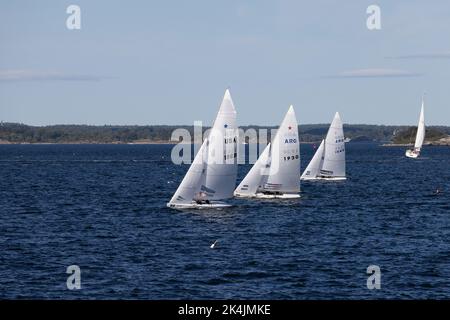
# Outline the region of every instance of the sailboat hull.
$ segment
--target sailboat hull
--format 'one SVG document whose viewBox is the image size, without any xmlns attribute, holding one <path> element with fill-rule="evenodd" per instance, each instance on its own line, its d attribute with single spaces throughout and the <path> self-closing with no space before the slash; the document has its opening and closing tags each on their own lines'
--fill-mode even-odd
<svg viewBox="0 0 450 320">
<path fill-rule="evenodd" d="M 270 194 L 256 193 L 255 196 L 255 198 L 262 199 L 295 199 L 300 198 L 300 195 L 298 194 Z"/>
<path fill-rule="evenodd" d="M 242 194 L 235 192 L 234 195 L 234 197 L 239 198 L 254 198 L 255 196 L 255 194 Z"/>
<path fill-rule="evenodd" d="M 302 178 L 299 180 L 306 181 L 343 181 L 348 179 L 345 177 L 324 177 L 316 176 L 318 177 L 310 178 Z"/>
<path fill-rule="evenodd" d="M 186 209 L 212 209 L 217 208 L 215 209 L 222 208 L 227 208 L 232 206 L 232 205 L 222 202 L 216 201 L 212 201 L 209 203 L 202 203 L 200 204 L 195 202 L 187 203 L 167 203 L 167 207 L 174 209 L 181 209 L 179 210 Z"/>
<path fill-rule="evenodd" d="M 420 153 L 416 151 L 412 150 L 406 150 L 405 155 L 406 157 L 413 158 L 418 158 Z"/>
<path fill-rule="evenodd" d="M 251 194 L 242 194 L 236 193 L 233 195 L 237 198 L 245 198 L 264 199 L 293 199 L 300 198 L 300 194 L 265 194 L 261 193 Z"/>
</svg>

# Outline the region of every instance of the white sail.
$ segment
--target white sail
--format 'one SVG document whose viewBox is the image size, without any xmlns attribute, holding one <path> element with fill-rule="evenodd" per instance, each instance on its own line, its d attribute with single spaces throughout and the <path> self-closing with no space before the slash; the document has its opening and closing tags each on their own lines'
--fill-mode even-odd
<svg viewBox="0 0 450 320">
<path fill-rule="evenodd" d="M 424 141 L 425 133 L 424 113 L 424 102 L 422 99 L 422 104 L 421 109 L 418 126 L 415 142 L 414 149 L 418 151 L 420 151 L 422 147 Z"/>
<path fill-rule="evenodd" d="M 201 187 L 207 195 L 209 199 L 214 200 L 226 199 L 232 197 L 236 182 L 237 170 L 237 139 L 236 112 L 229 90 L 227 89 L 223 98 L 219 111 L 209 135 L 208 160 L 206 171 L 206 178 L 205 185 Z"/>
<path fill-rule="evenodd" d="M 275 136 L 272 140 L 271 149 L 271 160 L 269 172 L 266 183 L 264 183 L 261 191 L 277 192 L 282 193 L 298 193 L 300 190 L 299 184 L 300 172 L 300 158 L 299 149 L 298 126 L 293 106 L 290 106 Z"/>
<path fill-rule="evenodd" d="M 215 200 L 231 198 L 235 187 L 237 170 L 237 140 L 236 113 L 232 99 L 229 90 L 226 90 L 218 114 L 210 131 L 208 138 L 205 139 L 191 166 L 174 195 L 168 204 L 169 207 L 183 207 L 188 208 L 191 204 L 194 208 L 193 200 Z M 206 203 L 197 205 L 205 207 L 209 206 L 214 207 L 225 206 L 225 204 L 213 203 L 215 204 Z"/>
<path fill-rule="evenodd" d="M 319 174 L 320 170 L 322 167 L 324 156 L 324 140 L 322 140 L 319 146 L 310 162 L 307 167 L 304 171 L 301 177 L 302 180 L 315 179 Z"/>
<path fill-rule="evenodd" d="M 206 164 L 207 153 L 206 150 L 207 140 L 205 139 L 194 159 L 189 169 L 175 193 L 169 203 L 170 204 L 190 204 L 194 198 L 199 198 L 200 185 L 205 178 L 206 168 L 205 164 Z"/>
<path fill-rule="evenodd" d="M 261 185 L 264 178 L 268 173 L 270 146 L 270 142 L 265 148 L 258 159 L 236 189 L 234 193 L 235 196 L 254 196 Z"/>
<path fill-rule="evenodd" d="M 343 125 L 340 116 L 337 111 L 329 129 L 325 140 L 324 155 L 323 163 L 319 173 L 320 177 L 331 178 L 343 178 L 346 176 L 345 159 L 345 141 L 343 130 Z"/>
</svg>

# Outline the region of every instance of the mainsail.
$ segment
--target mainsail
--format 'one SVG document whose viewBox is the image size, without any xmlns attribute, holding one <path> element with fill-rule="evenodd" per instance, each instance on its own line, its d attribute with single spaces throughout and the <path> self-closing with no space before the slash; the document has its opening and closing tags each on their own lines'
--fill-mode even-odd
<svg viewBox="0 0 450 320">
<path fill-rule="evenodd" d="M 424 141 L 425 133 L 424 113 L 424 101 L 422 100 L 421 112 L 420 113 L 418 127 L 415 142 L 414 149 L 418 151 L 420 151 L 422 147 Z"/>
<path fill-rule="evenodd" d="M 208 194 L 208 198 L 212 200 L 217 200 L 231 198 L 235 187 L 237 172 L 237 139 L 236 112 L 229 90 L 226 90 L 223 100 L 213 126 L 211 129 L 208 140 L 209 140 L 208 157 L 206 173 L 206 181 L 204 187 L 204 191 Z"/>
<path fill-rule="evenodd" d="M 262 189 L 266 191 L 273 191 L 285 193 L 298 193 L 300 190 L 299 182 L 300 174 L 300 160 L 299 149 L 298 126 L 293 106 L 290 106 L 272 142 L 271 151 L 271 161 L 269 173 L 267 180 Z"/>
<path fill-rule="evenodd" d="M 343 129 L 343 125 L 340 116 L 337 111 L 331 124 L 326 137 L 325 142 L 325 147 L 324 158 L 322 166 L 319 173 L 320 176 L 329 177 L 345 177 L 346 173 L 345 166 L 345 146 Z"/>
</svg>

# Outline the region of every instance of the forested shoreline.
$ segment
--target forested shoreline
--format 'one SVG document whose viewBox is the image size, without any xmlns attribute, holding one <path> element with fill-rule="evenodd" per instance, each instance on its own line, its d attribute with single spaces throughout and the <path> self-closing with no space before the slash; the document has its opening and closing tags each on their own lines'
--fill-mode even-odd
<svg viewBox="0 0 450 320">
<path fill-rule="evenodd" d="M 7 143 L 168 143 L 177 141 L 171 141 L 172 132 L 177 129 L 183 129 L 188 131 L 192 137 L 195 135 L 193 126 L 156 125 L 138 126 L 120 126 L 106 125 L 102 126 L 82 125 L 67 125 L 33 126 L 23 124 L 2 122 L 0 126 L 0 143 Z M 416 127 L 408 126 L 378 125 L 344 124 L 345 137 L 354 142 L 372 142 L 411 143 L 414 139 Z M 317 142 L 325 137 L 329 124 L 309 124 L 299 126 L 300 142 Z M 450 126 L 431 126 L 427 128 L 426 140 L 433 141 L 450 135 Z M 263 133 L 266 129 L 270 135 L 270 129 L 276 129 L 276 126 L 262 126 L 251 125 L 239 127 L 245 132 L 250 129 Z"/>
</svg>

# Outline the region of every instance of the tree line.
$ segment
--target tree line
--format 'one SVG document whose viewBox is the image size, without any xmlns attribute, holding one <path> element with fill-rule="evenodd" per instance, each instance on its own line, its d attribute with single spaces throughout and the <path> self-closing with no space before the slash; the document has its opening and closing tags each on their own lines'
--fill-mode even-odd
<svg viewBox="0 0 450 320">
<path fill-rule="evenodd" d="M 193 126 L 154 125 L 138 126 L 120 126 L 106 125 L 102 126 L 82 125 L 66 125 L 32 126 L 24 124 L 1 122 L 0 127 L 0 138 L 1 142 L 20 143 L 114 143 L 155 142 L 165 143 L 170 141 L 172 133 L 175 129 L 186 129 L 193 138 L 194 130 Z M 355 141 L 364 141 L 406 143 L 415 135 L 416 127 L 354 124 L 345 124 L 344 128 L 345 136 Z M 325 137 L 329 124 L 299 125 L 300 142 L 317 142 Z M 450 134 L 450 127 L 441 126 L 427 128 L 427 140 L 436 139 Z M 267 129 L 270 134 L 270 129 L 276 129 L 275 126 L 268 127 L 249 125 L 250 126 L 239 127 L 245 131 L 251 128 L 256 130 Z"/>
</svg>

